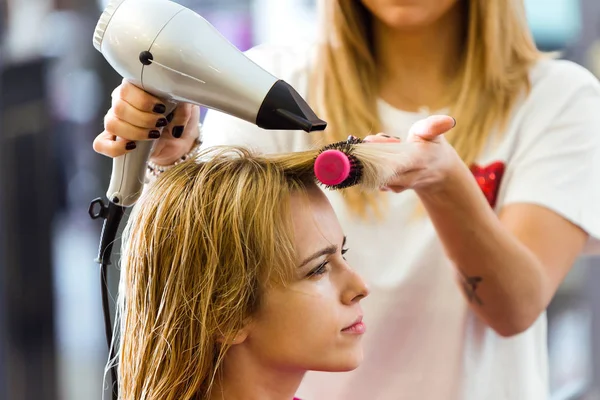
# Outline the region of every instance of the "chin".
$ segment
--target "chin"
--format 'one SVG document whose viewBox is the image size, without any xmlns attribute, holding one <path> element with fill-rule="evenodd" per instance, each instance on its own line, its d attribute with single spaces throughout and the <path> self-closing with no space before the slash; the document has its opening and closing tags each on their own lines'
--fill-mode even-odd
<svg viewBox="0 0 600 400">
<path fill-rule="evenodd" d="M 380 19 L 382 23 L 392 29 L 401 31 L 404 30 L 411 30 L 421 28 L 431 23 L 430 19 L 426 12 L 418 9 L 403 7 L 391 10 Z"/>
<path fill-rule="evenodd" d="M 363 358 L 363 353 L 362 348 L 355 350 L 351 350 L 339 355 L 326 363 L 322 364 L 317 368 L 311 368 L 311 370 L 327 372 L 346 372 L 351 371 L 359 367 L 362 362 Z"/>
</svg>

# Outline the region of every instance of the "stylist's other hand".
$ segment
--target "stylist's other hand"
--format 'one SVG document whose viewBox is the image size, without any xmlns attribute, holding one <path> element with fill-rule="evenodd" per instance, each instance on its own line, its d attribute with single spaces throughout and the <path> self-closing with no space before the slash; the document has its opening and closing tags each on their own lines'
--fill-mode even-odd
<svg viewBox="0 0 600 400">
<path fill-rule="evenodd" d="M 454 127 L 456 122 L 452 117 L 441 115 L 435 115 L 419 121 L 411 126 L 406 142 L 410 145 L 410 151 L 407 152 L 408 162 L 401 163 L 402 169 L 397 171 L 398 175 L 387 184 L 382 190 L 388 190 L 398 193 L 408 189 L 413 189 L 418 192 L 433 192 L 438 190 L 455 168 L 460 168 L 462 161 L 454 149 L 446 140 L 443 135 Z M 388 136 L 381 134 L 367 136 L 364 140 L 368 142 L 386 143 L 401 142 L 398 138 Z"/>
<path fill-rule="evenodd" d="M 158 99 L 125 80 L 112 92 L 112 104 L 104 119 L 104 131 L 95 138 L 93 145 L 95 151 L 109 157 L 118 157 L 134 149 L 136 141 L 156 140 L 150 160 L 160 165 L 170 165 L 190 150 L 199 135 L 199 107 L 190 104 L 180 103 L 172 113 L 166 114 L 166 105 Z"/>
</svg>

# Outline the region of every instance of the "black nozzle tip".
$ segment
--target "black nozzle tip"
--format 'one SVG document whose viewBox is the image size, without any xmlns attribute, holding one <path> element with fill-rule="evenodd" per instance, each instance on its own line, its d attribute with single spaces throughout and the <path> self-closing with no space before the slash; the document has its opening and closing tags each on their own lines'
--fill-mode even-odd
<svg viewBox="0 0 600 400">
<path fill-rule="evenodd" d="M 317 131 L 321 131 L 325 130 L 327 126 L 327 122 L 319 119 L 316 119 L 318 120 L 312 122 L 312 125 L 308 131 L 308 132 Z"/>
<path fill-rule="evenodd" d="M 318 118 L 314 112 L 301 96 L 297 92 L 294 88 L 282 80 L 278 80 L 269 91 L 265 97 L 257 115 L 256 121 L 256 125 L 264 129 L 275 130 L 303 130 L 307 132 L 318 131 L 324 130 L 328 126 L 326 122 Z"/>
<path fill-rule="evenodd" d="M 327 125 L 327 123 L 315 117 L 314 119 L 309 119 L 300 116 L 289 111 L 289 110 L 279 108 L 274 110 L 274 114 L 275 114 L 282 118 L 295 127 L 290 129 L 301 129 L 307 132 L 317 131 L 321 131 L 325 129 Z M 277 129 L 284 129 L 282 128 L 274 128 Z"/>
</svg>

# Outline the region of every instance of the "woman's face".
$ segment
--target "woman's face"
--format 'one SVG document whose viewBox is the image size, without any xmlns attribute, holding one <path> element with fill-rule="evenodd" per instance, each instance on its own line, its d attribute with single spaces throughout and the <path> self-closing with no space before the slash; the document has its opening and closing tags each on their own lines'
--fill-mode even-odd
<svg viewBox="0 0 600 400">
<path fill-rule="evenodd" d="M 363 4 L 379 21 L 393 29 L 411 29 L 424 27 L 436 23 L 452 9 L 456 6 L 458 6 L 459 0 L 361 0 Z"/>
<path fill-rule="evenodd" d="M 345 247 L 344 235 L 332 207 L 323 193 L 316 187 L 308 190 L 308 195 L 293 195 L 291 201 L 297 259 L 296 278 L 287 286 L 268 289 L 265 294 L 261 306 L 247 330 L 244 344 L 255 356 L 272 367 L 288 370 L 309 370 L 342 371 L 355 369 L 362 360 L 361 336 L 364 332 L 363 314 L 359 302 L 369 293 L 365 283 L 350 267 L 344 259 Z"/>
</svg>

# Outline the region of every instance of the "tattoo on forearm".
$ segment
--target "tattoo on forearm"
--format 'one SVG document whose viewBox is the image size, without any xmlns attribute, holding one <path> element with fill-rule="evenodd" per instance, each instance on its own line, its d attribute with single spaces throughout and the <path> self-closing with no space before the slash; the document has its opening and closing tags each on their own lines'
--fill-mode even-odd
<svg viewBox="0 0 600 400">
<path fill-rule="evenodd" d="M 470 277 L 461 274 L 461 281 L 466 295 L 469 302 L 476 302 L 479 306 L 483 305 L 482 301 L 478 296 L 476 292 L 478 285 L 482 282 L 482 278 L 478 276 Z"/>
</svg>

